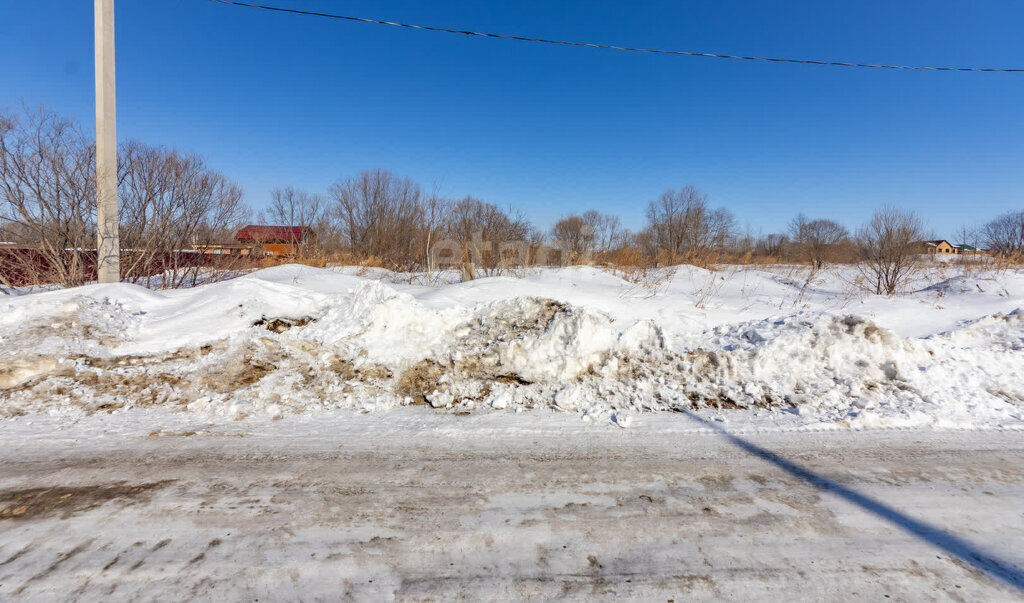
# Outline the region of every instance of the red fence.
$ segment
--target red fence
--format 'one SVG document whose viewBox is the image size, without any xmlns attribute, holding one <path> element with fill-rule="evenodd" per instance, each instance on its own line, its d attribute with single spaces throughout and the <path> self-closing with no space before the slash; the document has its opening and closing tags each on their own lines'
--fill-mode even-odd
<svg viewBox="0 0 1024 603">
<path fill-rule="evenodd" d="M 255 257 L 208 254 L 186 251 L 158 253 L 136 252 L 127 251 L 121 254 L 122 279 L 133 279 L 164 274 L 170 271 L 200 268 L 221 269 L 242 269 L 255 267 L 259 258 Z M 30 248 L 0 248 L 0 285 L 21 286 L 58 283 L 60 279 L 60 272 L 51 260 L 39 250 Z M 65 252 L 62 262 L 64 266 L 79 265 L 86 282 L 97 280 L 96 261 L 98 253 L 94 250 L 70 250 Z"/>
</svg>

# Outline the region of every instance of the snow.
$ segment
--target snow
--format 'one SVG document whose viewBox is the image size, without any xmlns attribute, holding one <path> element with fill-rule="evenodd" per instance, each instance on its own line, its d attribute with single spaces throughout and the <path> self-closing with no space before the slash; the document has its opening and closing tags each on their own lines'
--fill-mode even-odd
<svg viewBox="0 0 1024 603">
<path fill-rule="evenodd" d="M 1024 429 L 1024 272 L 935 263 L 912 284 L 911 293 L 890 297 L 864 293 L 855 268 L 837 267 L 815 273 L 798 266 L 725 266 L 713 271 L 684 265 L 635 276 L 592 267 L 541 269 L 459 283 L 381 271 L 281 266 L 190 289 L 155 291 L 132 285 L 93 285 L 0 298 L 0 417 L 13 419 L 44 415 L 71 420 L 97 413 L 122 413 L 141 408 L 208 417 L 277 419 L 347 409 L 380 412 L 420 403 L 448 412 L 504 414 L 539 408 L 576 414 L 587 421 L 627 427 L 645 412 L 695 409 L 736 429 L 777 430 L 893 428 Z"/>
<path fill-rule="evenodd" d="M 33 416 L 0 423 L 0 599 L 150 600 L 157 591 L 200 600 L 681 600 L 1019 600 L 1024 588 L 1024 454 L 1019 433 L 888 430 L 726 435 L 691 415 L 675 413 L 633 415 L 629 430 L 546 409 L 517 414 L 495 410 L 458 417 L 426 408 L 400 408 L 384 413 L 361 414 L 353 410 L 219 422 L 201 414 L 145 408 L 86 416 L 71 424 L 64 417 Z"/>
<path fill-rule="evenodd" d="M 930 268 L 900 297 L 871 296 L 856 287 L 857 270 L 841 267 L 813 273 L 796 266 L 698 268 L 683 266 L 631 275 L 587 267 L 536 270 L 468 282 L 376 270 L 282 266 L 191 289 L 156 291 L 125 284 L 36 291 L 0 298 L 0 558 L 0 598 L 140 599 L 159 591 L 203 599 L 600 599 L 829 600 L 854 598 L 1015 600 L 1021 594 L 1024 394 L 1024 272 L 986 270 L 943 264 Z"/>
</svg>

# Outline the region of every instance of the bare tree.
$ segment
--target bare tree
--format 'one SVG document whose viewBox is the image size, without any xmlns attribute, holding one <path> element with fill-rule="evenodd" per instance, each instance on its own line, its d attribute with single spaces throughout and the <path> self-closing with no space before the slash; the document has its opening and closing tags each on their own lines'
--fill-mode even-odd
<svg viewBox="0 0 1024 603">
<path fill-rule="evenodd" d="M 267 209 L 269 221 L 277 225 L 314 230 L 317 236 L 308 237 L 303 236 L 295 249 L 296 255 L 302 258 L 320 251 L 320 235 L 329 236 L 329 233 L 322 233 L 315 227 L 322 227 L 326 206 L 325 198 L 318 194 L 311 194 L 289 186 L 282 188 L 276 188 L 271 191 L 271 206 Z"/>
<path fill-rule="evenodd" d="M 956 232 L 957 242 L 955 244 L 968 245 L 977 249 L 981 244 L 981 240 L 982 236 L 981 231 L 978 227 L 974 226 L 962 225 Z"/>
<path fill-rule="evenodd" d="M 438 195 L 436 190 L 423 202 L 423 247 L 425 254 L 427 278 L 429 283 L 438 267 L 438 259 L 434 252 L 434 246 L 443 230 L 451 209 L 451 203 L 446 199 Z"/>
<path fill-rule="evenodd" d="M 892 295 L 904 288 L 916 272 L 924 233 L 922 221 L 915 213 L 890 207 L 885 207 L 875 212 L 870 221 L 858 231 L 856 245 L 862 271 L 873 281 L 873 289 L 876 294 Z"/>
<path fill-rule="evenodd" d="M 28 262 L 37 273 L 35 280 L 71 286 L 82 284 L 91 275 L 95 261 L 95 146 L 69 121 L 42 110 L 19 117 L 0 115 L 0 223 L 32 252 L 12 255 Z M 192 245 L 212 242 L 240 219 L 246 210 L 241 201 L 241 189 L 207 168 L 200 157 L 130 142 L 121 146 L 118 172 L 123 277 L 136 282 L 144 278 L 148 282 L 155 268 L 168 269 L 163 286 L 180 286 L 188 280 L 194 284 L 203 261 L 191 250 Z"/>
<path fill-rule="evenodd" d="M 816 268 L 822 268 L 833 255 L 835 247 L 848 240 L 849 233 L 845 227 L 834 221 L 826 219 L 809 220 L 803 214 L 799 214 L 789 225 L 789 230 L 792 240 L 798 252 Z"/>
<path fill-rule="evenodd" d="M 129 262 L 124 262 L 126 279 L 151 285 L 155 265 L 162 266 L 163 287 L 191 286 L 197 284 L 203 264 L 191 249 L 196 249 L 201 253 L 220 240 L 246 217 L 247 208 L 243 205 L 241 189 L 223 176 L 209 168 L 199 156 L 130 141 L 120 148 L 121 181 L 119 188 L 121 203 L 121 240 Z"/>
<path fill-rule="evenodd" d="M 321 195 L 308 193 L 289 186 L 282 188 L 276 188 L 271 191 L 271 204 L 268 210 L 268 216 L 275 225 L 302 227 L 309 227 L 316 223 L 323 212 L 325 204 L 324 199 Z"/>
<path fill-rule="evenodd" d="M 757 237 L 752 233 L 749 224 L 741 235 L 738 233 L 731 237 L 726 248 L 729 251 L 736 257 L 749 259 L 755 252 L 758 241 Z"/>
<path fill-rule="evenodd" d="M 985 225 L 982 230 L 981 237 L 985 242 L 986 246 L 997 253 L 1007 255 L 1020 254 L 1024 253 L 1024 210 L 1002 214 Z"/>
<path fill-rule="evenodd" d="M 36 270 L 44 266 L 50 274 L 40 276 L 47 281 L 69 286 L 82 284 L 86 278 L 86 250 L 95 247 L 95 149 L 73 122 L 41 109 L 36 111 L 26 111 L 20 116 L 0 112 L 0 221 L 8 232 L 17 234 L 20 242 L 38 250 L 40 261 L 22 268 Z"/>
<path fill-rule="evenodd" d="M 334 210 L 341 224 L 343 234 L 350 249 L 357 254 L 389 259 L 397 266 L 407 267 L 417 262 L 420 256 L 419 235 L 423 221 L 422 192 L 421 187 L 410 179 L 397 176 L 387 170 L 376 169 L 362 172 L 356 177 L 338 181 L 330 189 L 329 193 L 335 204 Z"/>
<path fill-rule="evenodd" d="M 755 243 L 754 247 L 757 254 L 768 257 L 778 258 L 782 256 L 789 242 L 788 237 L 783 234 L 773 233 L 758 238 Z"/>
<path fill-rule="evenodd" d="M 592 251 L 595 243 L 595 232 L 593 226 L 582 217 L 578 215 L 570 215 L 558 221 L 552 228 L 552 236 L 564 251 L 570 254 L 572 261 L 577 261 Z"/>
<path fill-rule="evenodd" d="M 528 249 L 531 237 L 535 235 L 534 230 L 524 216 L 511 210 L 507 212 L 492 204 L 471 197 L 467 197 L 452 205 L 446 229 L 446 236 L 457 244 L 461 249 L 463 263 L 482 269 L 488 275 L 494 274 L 507 267 L 528 262 Z"/>
<path fill-rule="evenodd" d="M 592 228 L 594 235 L 594 251 L 605 252 L 619 248 L 625 245 L 630 235 L 628 231 L 622 227 L 620 217 L 601 213 L 595 210 L 590 210 L 582 213 L 582 219 Z"/>
<path fill-rule="evenodd" d="M 668 252 L 672 258 L 682 257 L 691 261 L 703 259 L 710 250 L 724 248 L 735 231 L 735 221 L 731 213 L 724 209 L 711 209 L 707 202 L 708 196 L 691 184 L 677 190 L 668 190 L 655 201 L 650 202 L 647 213 L 650 242 L 658 249 Z"/>
</svg>

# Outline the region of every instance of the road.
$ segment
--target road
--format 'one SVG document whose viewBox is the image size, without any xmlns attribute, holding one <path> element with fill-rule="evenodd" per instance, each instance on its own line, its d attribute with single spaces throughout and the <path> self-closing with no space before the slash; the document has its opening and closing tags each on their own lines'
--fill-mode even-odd
<svg viewBox="0 0 1024 603">
<path fill-rule="evenodd" d="M 1021 432 L 885 432 L 773 433 L 730 436 L 710 426 L 701 433 L 588 427 L 568 428 L 518 418 L 516 429 L 453 426 L 460 417 L 446 416 L 425 426 L 361 427 L 357 417 L 308 431 L 285 420 L 269 427 L 224 426 L 203 430 L 102 433 L 23 426 L 0 434 L 0 600 L 480 600 L 526 598 L 673 600 L 1022 600 L 1024 593 L 1024 442 Z"/>
</svg>

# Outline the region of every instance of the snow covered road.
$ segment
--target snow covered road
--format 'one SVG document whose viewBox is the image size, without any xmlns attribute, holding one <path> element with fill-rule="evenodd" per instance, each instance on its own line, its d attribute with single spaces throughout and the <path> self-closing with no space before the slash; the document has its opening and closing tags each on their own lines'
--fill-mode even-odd
<svg viewBox="0 0 1024 603">
<path fill-rule="evenodd" d="M 0 600 L 339 600 L 424 600 L 536 598 L 674 600 L 706 599 L 893 600 L 1018 600 L 1024 596 L 1024 440 L 1013 431 L 860 431 L 751 433 L 729 437 L 695 415 L 663 414 L 625 429 L 584 424 L 574 415 L 538 413 L 455 416 L 420 408 L 365 415 L 344 411 L 307 419 L 204 423 L 191 416 L 145 412 L 87 417 L 72 426 L 42 417 L 0 423 Z"/>
</svg>

